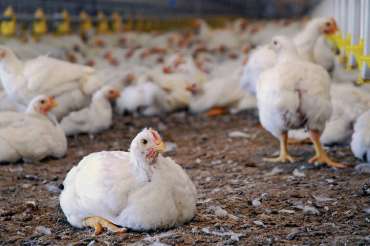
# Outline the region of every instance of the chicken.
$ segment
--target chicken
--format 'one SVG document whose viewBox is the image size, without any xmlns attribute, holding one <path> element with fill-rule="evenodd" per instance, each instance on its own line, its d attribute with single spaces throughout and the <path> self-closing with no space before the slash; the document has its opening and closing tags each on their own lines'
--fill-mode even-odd
<svg viewBox="0 0 370 246">
<path fill-rule="evenodd" d="M 298 33 L 293 40 L 297 47 L 299 55 L 303 58 L 323 66 L 325 69 L 330 70 L 334 68 L 334 55 L 327 43 L 322 34 L 332 34 L 337 31 L 336 22 L 330 18 L 316 18 L 309 22 L 302 32 Z M 241 80 L 241 86 L 253 94 L 255 94 L 255 88 L 259 75 L 268 68 L 273 66 L 276 62 L 276 54 L 265 45 L 259 47 L 252 53 L 244 70 Z"/>
<path fill-rule="evenodd" d="M 327 122 L 324 130 L 321 136 L 321 143 L 325 145 L 341 144 L 345 144 L 349 143 L 353 132 L 353 126 L 359 116 L 370 108 L 370 94 L 362 89 L 347 83 L 345 84 L 332 84 L 330 92 L 331 95 L 332 111 L 330 118 Z M 289 131 L 289 137 L 296 140 L 301 140 L 310 137 L 303 130 Z"/>
<path fill-rule="evenodd" d="M 214 50 L 218 50 L 222 52 L 226 49 L 229 48 L 234 48 L 239 46 L 240 44 L 239 35 L 235 35 L 237 34 L 232 30 L 227 29 L 223 29 L 211 30 L 208 25 L 205 21 L 201 19 L 198 19 L 193 22 L 195 28 L 197 29 L 199 34 L 198 34 L 201 39 L 206 41 L 209 43 L 208 45 L 210 49 Z"/>
<path fill-rule="evenodd" d="M 364 161 L 369 162 L 370 162 L 370 111 L 366 111 L 368 112 L 363 113 L 357 120 L 354 126 L 354 132 L 352 136 L 351 147 L 351 149 L 354 155 L 358 158 Z"/>
<path fill-rule="evenodd" d="M 67 141 L 63 130 L 58 124 L 55 118 L 48 112 L 57 105 L 53 98 L 44 96 L 36 96 L 30 103 L 25 113 L 13 112 L 0 112 L 0 162 L 15 162 L 21 159 L 25 161 L 38 161 L 43 159 L 48 156 L 59 158 L 63 157 L 65 155 L 67 148 Z"/>
<path fill-rule="evenodd" d="M 321 137 L 321 141 L 323 144 L 327 144 L 348 143 L 353 132 L 353 126 L 357 118 L 359 117 L 370 108 L 370 94 L 363 90 L 363 88 L 356 87 L 350 84 L 333 84 L 331 88 L 331 95 L 333 108 L 333 112 L 330 118 L 325 127 L 325 129 Z"/>
<path fill-rule="evenodd" d="M 102 131 L 107 129 L 111 126 L 112 122 L 112 108 L 110 103 L 119 97 L 120 93 L 115 89 L 111 86 L 105 86 L 96 92 L 93 96 L 92 101 L 88 108 L 85 108 L 79 111 L 73 112 L 63 118 L 60 124 L 67 136 L 76 134 L 81 133 L 87 133 L 94 134 Z"/>
<path fill-rule="evenodd" d="M 279 162 L 289 161 L 293 163 L 294 159 L 288 153 L 287 147 L 288 133 L 289 129 L 297 129 L 305 127 L 308 129 L 311 139 L 314 144 L 316 155 L 308 161 L 311 163 L 323 163 L 332 167 L 343 168 L 345 165 L 332 161 L 322 147 L 320 141 L 320 137 L 325 125 L 331 114 L 332 108 L 330 101 L 330 78 L 327 72 L 322 67 L 306 61 L 299 57 L 298 52 L 293 42 L 289 39 L 282 36 L 278 36 L 273 39 L 269 46 L 277 53 L 277 62 L 275 66 L 262 73 L 259 81 L 257 85 L 257 101 L 260 121 L 264 128 L 280 140 L 280 155 L 276 158 L 266 159 L 266 161 Z"/>
<path fill-rule="evenodd" d="M 327 145 L 348 143 L 353 130 L 353 124 L 358 116 L 370 107 L 370 95 L 361 88 L 359 88 L 347 83 L 342 84 L 332 84 L 330 91 L 332 107 L 332 113 L 330 118 L 326 124 L 323 132 L 321 136 L 321 143 Z M 275 52 L 265 45 L 266 46 L 261 46 L 252 52 L 245 67 L 240 83 L 242 88 L 251 93 L 255 94 L 256 86 L 260 74 L 275 64 L 277 59 Z M 289 131 L 289 143 L 306 143 L 305 139 L 309 138 L 309 134 L 303 129 Z"/>
<path fill-rule="evenodd" d="M 116 104 L 118 113 L 122 114 L 126 112 L 135 114 L 139 113 L 147 116 L 160 114 L 166 110 L 166 104 L 165 100 L 167 96 L 165 92 L 157 85 L 153 83 L 148 81 L 134 85 L 128 86 L 124 88 L 121 95 L 117 100 Z"/>
<path fill-rule="evenodd" d="M 60 103 L 58 112 L 54 112 L 59 119 L 72 110 L 75 110 L 85 106 L 86 98 L 101 86 L 100 82 L 94 76 L 94 70 L 89 67 L 70 63 L 44 56 L 39 57 L 25 62 L 20 61 L 11 50 L 2 46 L 0 48 L 0 78 L 6 93 L 12 100 L 19 104 L 27 105 L 33 98 L 39 94 L 45 94 L 56 97 Z M 63 97 L 64 99 L 59 101 L 59 97 Z M 66 96 L 69 100 L 65 100 Z"/>
<path fill-rule="evenodd" d="M 330 46 L 324 38 L 324 35 L 329 35 L 333 34 L 337 31 L 337 27 L 336 23 L 334 19 L 330 17 L 318 17 L 320 18 L 315 18 L 308 22 L 304 29 L 294 37 L 294 42 L 296 45 L 300 56 L 309 61 L 313 62 L 322 66 L 329 71 L 333 70 L 334 64 L 334 59 L 335 57 L 333 53 Z"/>
<path fill-rule="evenodd" d="M 135 230 L 144 231 L 171 227 L 185 223 L 193 218 L 196 207 L 196 190 L 194 185 L 183 169 L 170 158 L 163 157 L 161 153 L 164 149 L 164 144 L 158 133 L 151 129 L 143 129 L 132 141 L 129 152 L 119 151 L 105 151 L 89 154 L 76 166 L 71 169 L 63 183 L 64 189 L 60 196 L 60 205 L 68 221 L 72 226 L 80 228 L 87 226 L 95 228 L 95 234 L 101 233 L 103 226 L 111 231 L 121 233 L 128 228 Z"/>
<path fill-rule="evenodd" d="M 256 94 L 256 86 L 259 79 L 260 74 L 269 68 L 275 65 L 276 61 L 276 56 L 275 52 L 271 50 L 268 46 L 264 45 L 266 46 L 261 46 L 252 52 L 245 66 L 240 80 L 240 84 L 241 88 L 249 92 L 254 95 Z"/>
<path fill-rule="evenodd" d="M 188 90 L 192 92 L 192 96 L 190 100 L 189 107 L 191 112 L 196 113 L 203 112 L 212 108 L 213 107 L 232 107 L 237 105 L 240 100 L 244 97 L 246 93 L 241 90 L 239 83 L 239 79 L 242 71 L 242 67 L 238 67 L 233 69 L 236 71 L 229 71 L 230 74 L 209 81 L 202 86 L 198 86 L 197 84 L 193 84 L 187 87 Z"/>
</svg>

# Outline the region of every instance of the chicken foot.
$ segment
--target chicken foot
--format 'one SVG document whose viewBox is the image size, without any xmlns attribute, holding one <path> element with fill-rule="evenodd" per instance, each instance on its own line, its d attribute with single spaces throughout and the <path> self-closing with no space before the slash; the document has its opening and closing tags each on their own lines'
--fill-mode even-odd
<svg viewBox="0 0 370 246">
<path fill-rule="evenodd" d="M 294 158 L 288 154 L 288 134 L 289 133 L 285 132 L 280 136 L 280 153 L 278 157 L 274 158 L 265 158 L 262 160 L 269 162 L 285 162 L 289 161 L 290 162 L 294 162 Z"/>
<path fill-rule="evenodd" d="M 125 233 L 127 230 L 126 228 L 122 228 L 115 225 L 111 222 L 103 218 L 96 216 L 91 216 L 93 217 L 88 217 L 84 219 L 83 223 L 84 225 L 95 229 L 95 235 L 98 235 L 102 233 L 104 227 L 105 228 L 114 233 L 121 234 Z"/>
<path fill-rule="evenodd" d="M 347 166 L 346 165 L 336 162 L 330 159 L 326 152 L 323 148 L 321 144 L 320 139 L 321 134 L 318 131 L 314 130 L 310 130 L 309 133 L 310 133 L 310 137 L 314 145 L 315 151 L 316 152 L 315 156 L 311 158 L 308 162 L 312 164 L 313 163 L 320 163 L 325 164 L 331 167 L 338 168 L 344 168 Z"/>
</svg>

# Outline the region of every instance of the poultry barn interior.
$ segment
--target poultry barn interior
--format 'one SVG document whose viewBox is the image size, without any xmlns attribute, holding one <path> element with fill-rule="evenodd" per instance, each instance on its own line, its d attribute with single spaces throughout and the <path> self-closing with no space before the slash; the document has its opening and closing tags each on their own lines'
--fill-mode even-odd
<svg viewBox="0 0 370 246">
<path fill-rule="evenodd" d="M 0 245 L 309 245 L 370 245 L 370 0 L 80 0 L 0 0 L 0 188 Z"/>
</svg>

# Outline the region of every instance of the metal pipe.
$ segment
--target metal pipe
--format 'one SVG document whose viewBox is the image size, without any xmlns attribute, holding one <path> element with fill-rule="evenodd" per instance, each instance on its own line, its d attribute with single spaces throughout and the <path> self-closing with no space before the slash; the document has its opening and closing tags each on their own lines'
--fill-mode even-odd
<svg viewBox="0 0 370 246">
<path fill-rule="evenodd" d="M 359 18 L 361 18 L 360 22 L 361 20 L 360 37 L 362 39 L 364 39 L 366 31 L 365 27 L 365 23 L 366 19 L 365 21 L 366 9 L 366 4 L 367 0 L 361 0 L 361 17 Z"/>
<path fill-rule="evenodd" d="M 348 1 L 346 0 L 341 0 L 340 13 L 340 17 L 341 21 L 340 25 L 341 29 L 342 38 L 345 39 L 347 35 L 347 24 L 348 16 L 347 12 L 348 8 Z"/>
<path fill-rule="evenodd" d="M 336 22 L 337 20 L 338 25 L 340 25 L 340 1 L 342 0 L 333 0 L 334 4 L 334 15 Z"/>
<path fill-rule="evenodd" d="M 366 0 L 365 3 L 364 9 L 365 9 L 364 17 L 364 21 L 362 24 L 364 27 L 363 31 L 364 33 L 364 54 L 365 56 L 369 56 L 370 54 L 370 0 Z"/>
<path fill-rule="evenodd" d="M 361 5 L 359 1 L 352 1 L 350 2 L 354 5 L 353 8 L 352 27 L 352 35 L 351 44 L 353 45 L 358 44 L 360 40 L 361 24 Z"/>
<path fill-rule="evenodd" d="M 363 22 L 362 23 L 364 27 L 362 31 L 363 31 L 364 39 L 364 49 L 363 56 L 370 60 L 370 0 L 366 0 L 365 2 L 364 0 L 364 6 L 361 7 L 364 9 L 364 15 Z M 363 80 L 370 80 L 370 67 L 367 62 L 363 61 L 361 73 Z"/>
</svg>

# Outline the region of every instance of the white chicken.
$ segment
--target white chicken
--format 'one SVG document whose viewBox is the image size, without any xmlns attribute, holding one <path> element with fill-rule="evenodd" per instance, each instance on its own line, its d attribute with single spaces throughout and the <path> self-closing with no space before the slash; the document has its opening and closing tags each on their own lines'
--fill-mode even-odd
<svg viewBox="0 0 370 246">
<path fill-rule="evenodd" d="M 165 92 L 157 85 L 153 83 L 148 81 L 149 82 L 138 83 L 140 84 L 125 87 L 122 92 L 120 97 L 116 100 L 116 105 L 118 113 L 122 114 L 128 112 L 133 114 L 137 114 L 139 113 L 147 116 L 160 114 L 166 110 L 166 105 L 165 101 L 167 96 Z"/>
<path fill-rule="evenodd" d="M 259 77 L 261 73 L 275 65 L 276 61 L 276 53 L 267 46 L 265 45 L 259 47 L 253 51 L 248 59 L 247 63 L 244 68 L 241 78 L 240 83 L 241 88 L 249 92 L 254 95 L 256 94 L 256 87 Z"/>
<path fill-rule="evenodd" d="M 363 90 L 363 88 L 356 87 L 347 83 L 345 84 L 332 84 L 330 92 L 331 96 L 332 109 L 332 113 L 325 126 L 325 128 L 321 136 L 321 141 L 324 145 L 343 144 L 349 143 L 353 132 L 353 126 L 359 116 L 370 108 L 370 94 Z M 302 140 L 310 137 L 303 130 L 289 131 L 289 137 L 298 140 Z"/>
<path fill-rule="evenodd" d="M 207 42 L 208 42 L 208 46 L 210 49 L 217 50 L 223 50 L 229 48 L 234 48 L 239 46 L 241 41 L 238 34 L 237 36 L 233 30 L 225 29 L 221 29 L 211 30 L 207 23 L 203 20 L 202 19 L 198 19 L 194 21 L 194 27 L 198 29 L 199 37 Z"/>
<path fill-rule="evenodd" d="M 64 189 L 60 196 L 60 205 L 70 224 L 79 228 L 86 226 L 95 228 L 95 234 L 101 233 L 103 227 L 114 232 L 124 232 L 127 228 L 142 231 L 171 227 L 185 223 L 193 218 L 196 207 L 196 190 L 194 185 L 183 169 L 170 158 L 163 157 L 161 153 L 164 149 L 164 144 L 158 133 L 151 129 L 143 129 L 132 141 L 129 152 L 117 151 L 105 151 L 91 154 L 87 156 L 76 166 L 70 170 L 64 182 Z"/>
<path fill-rule="evenodd" d="M 59 119 L 69 112 L 80 108 L 86 104 L 86 98 L 101 86 L 101 82 L 94 77 L 94 69 L 89 67 L 70 63 L 45 56 L 41 56 L 37 58 L 23 62 L 19 60 L 11 50 L 2 46 L 0 48 L 0 78 L 6 93 L 12 100 L 19 104 L 27 105 L 34 97 L 40 94 L 45 94 L 56 97 L 60 104 L 58 111 L 53 112 Z"/>
<path fill-rule="evenodd" d="M 334 65 L 334 55 L 329 44 L 325 41 L 324 35 L 328 35 L 333 34 L 338 30 L 336 23 L 334 19 L 330 17 L 318 17 L 320 18 L 315 18 L 308 22 L 304 29 L 294 37 L 294 42 L 298 50 L 299 55 L 303 58 L 309 61 L 313 62 L 322 66 L 329 71 L 333 69 Z"/>
<path fill-rule="evenodd" d="M 330 118 L 327 122 L 324 130 L 321 136 L 321 143 L 328 145 L 345 143 L 349 141 L 353 130 L 353 124 L 358 116 L 370 107 L 370 95 L 361 88 L 359 88 L 347 83 L 342 84 L 332 84 L 330 91 L 333 111 Z M 257 81 L 261 73 L 271 67 L 276 63 L 276 56 L 275 52 L 265 45 L 259 47 L 255 50 L 251 54 L 247 64 L 244 69 L 243 75 L 240 82 L 242 88 L 251 93 L 255 93 Z M 305 142 L 305 139 L 309 138 L 309 134 L 303 129 L 289 131 L 290 143 L 301 142 Z"/>
<path fill-rule="evenodd" d="M 280 155 L 276 158 L 266 159 L 266 161 L 279 162 L 289 161 L 293 163 L 294 159 L 288 154 L 287 146 L 288 134 L 289 129 L 298 129 L 306 126 L 309 131 L 312 142 L 314 143 L 316 155 L 308 161 L 311 163 L 323 163 L 332 167 L 343 168 L 345 165 L 332 161 L 322 147 L 320 141 L 320 137 L 325 125 L 331 114 L 332 110 L 330 99 L 330 78 L 327 72 L 321 67 L 312 63 L 303 60 L 299 57 L 298 52 L 293 42 L 289 39 L 285 37 L 280 36 L 273 38 L 270 47 L 277 53 L 277 62 L 275 66 L 262 73 L 259 81 L 257 85 L 257 101 L 259 112 L 259 116 L 262 126 L 280 140 Z"/>
<path fill-rule="evenodd" d="M 38 161 L 43 159 L 48 156 L 59 158 L 63 157 L 65 155 L 67 148 L 67 141 L 63 130 L 58 124 L 55 118 L 48 112 L 57 105 L 53 98 L 44 96 L 38 96 L 32 100 L 25 113 L 13 112 L 0 112 L 0 162 L 15 162 L 21 159 L 25 161 Z"/>
<path fill-rule="evenodd" d="M 94 134 L 102 131 L 107 129 L 111 126 L 112 122 L 112 109 L 111 102 L 115 100 L 119 97 L 120 93 L 116 89 L 111 86 L 105 86 L 93 94 L 91 103 L 88 108 L 85 108 L 79 111 L 73 112 L 69 114 L 63 118 L 60 124 L 67 136 L 74 135 L 80 133 L 87 133 Z"/>
<path fill-rule="evenodd" d="M 332 69 L 334 65 L 334 55 L 326 43 L 323 34 L 331 34 L 337 31 L 336 22 L 330 18 L 317 18 L 310 21 L 304 29 L 304 30 L 295 36 L 294 41 L 297 47 L 299 55 L 303 58 L 316 63 L 322 66 L 328 70 Z M 240 83 L 242 88 L 254 94 L 255 94 L 256 86 L 259 76 L 262 72 L 271 67 L 276 63 L 276 54 L 265 45 L 259 47 L 252 52 L 245 67 Z"/>
<path fill-rule="evenodd" d="M 219 110 L 221 114 L 221 109 L 216 110 L 219 107 L 223 108 L 227 107 L 233 107 L 237 106 L 239 101 L 246 97 L 247 97 L 246 93 L 241 90 L 240 86 L 239 81 L 243 67 L 236 67 L 229 75 L 222 77 L 216 78 L 207 82 L 203 85 L 192 84 L 186 88 L 192 92 L 192 96 L 190 100 L 189 107 L 190 111 L 194 113 L 199 113 L 214 108 L 213 110 L 208 112 L 209 115 L 214 115 Z M 247 95 L 250 97 L 253 97 L 251 95 Z"/>
<path fill-rule="evenodd" d="M 370 162 L 370 111 L 366 111 L 368 112 L 363 113 L 357 120 L 354 126 L 354 132 L 352 136 L 351 147 L 351 149 L 354 155 L 358 158 L 364 161 L 369 162 Z"/>
</svg>

